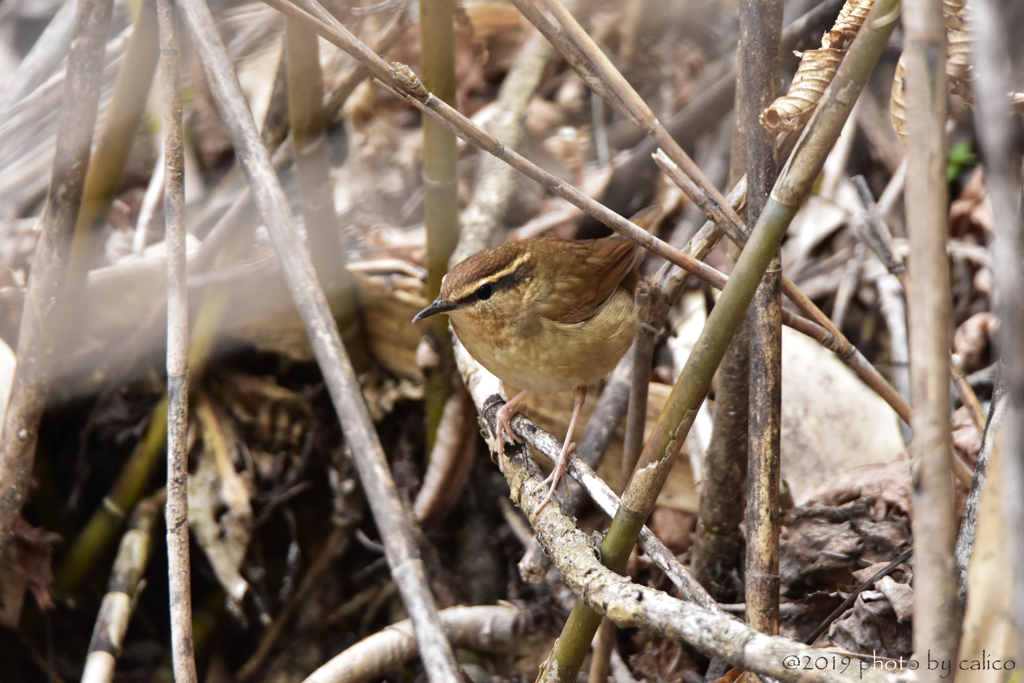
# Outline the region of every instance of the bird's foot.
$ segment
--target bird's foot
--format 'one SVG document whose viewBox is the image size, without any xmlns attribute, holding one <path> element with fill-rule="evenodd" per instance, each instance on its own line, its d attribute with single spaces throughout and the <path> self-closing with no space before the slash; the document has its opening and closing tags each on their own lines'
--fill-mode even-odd
<svg viewBox="0 0 1024 683">
<path fill-rule="evenodd" d="M 544 486 L 550 483 L 551 487 L 545 497 L 537 508 L 535 514 L 540 512 L 554 496 L 559 483 L 563 484 L 566 495 L 568 498 L 568 486 L 566 480 L 566 465 L 568 457 L 576 448 L 576 444 L 574 443 L 566 443 L 556 460 L 552 471 L 546 479 L 541 482 L 540 486 Z"/>
<path fill-rule="evenodd" d="M 496 440 L 497 438 L 498 460 L 499 468 L 502 474 L 506 472 L 504 456 L 504 434 L 507 434 L 513 442 L 523 443 L 523 441 L 513 430 L 510 423 L 512 418 L 523 410 L 524 406 L 520 403 L 511 401 L 497 411 L 496 417 L 497 427 Z"/>
</svg>

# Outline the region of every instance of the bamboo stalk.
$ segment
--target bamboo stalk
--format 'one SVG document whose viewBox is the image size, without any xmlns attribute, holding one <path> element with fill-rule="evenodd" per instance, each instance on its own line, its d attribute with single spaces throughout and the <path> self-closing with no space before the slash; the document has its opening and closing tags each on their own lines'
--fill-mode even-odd
<svg viewBox="0 0 1024 683">
<path fill-rule="evenodd" d="M 459 238 L 457 182 L 457 148 L 455 135 L 434 119 L 426 118 L 423 122 L 423 174 L 425 222 L 426 232 L 427 299 L 432 301 L 439 295 L 442 282 Z M 454 57 L 454 0 L 419 0 L 420 18 L 421 54 L 424 86 L 439 99 L 454 109 L 456 91 Z M 437 366 L 426 371 L 426 418 L 425 453 L 432 453 L 445 405 L 452 392 L 453 359 L 448 331 L 448 315 L 438 315 L 431 318 L 430 325 L 441 361 Z"/>
<path fill-rule="evenodd" d="M 121 654 L 133 607 L 138 598 L 146 569 L 152 542 L 153 528 L 164 498 L 162 491 L 137 506 L 127 530 L 121 540 L 108 583 L 108 591 L 104 596 L 98 613 L 81 679 L 82 683 L 108 683 L 113 680 L 116 664 Z"/>
<path fill-rule="evenodd" d="M 53 302 L 59 302 L 63 291 L 75 220 L 81 205 L 94 128 L 102 74 L 103 52 L 113 4 L 109 0 L 80 0 L 75 17 L 75 36 L 69 56 L 68 70 L 61 109 L 51 183 L 40 236 L 33 261 L 31 278 L 25 300 L 17 351 L 18 361 L 5 417 L 0 448 L 0 564 L 9 561 L 9 548 L 15 522 L 27 495 L 40 422 L 49 391 L 55 351 L 54 330 L 57 320 Z"/>
<path fill-rule="evenodd" d="M 414 627 L 427 677 L 436 682 L 461 680 L 453 652 L 441 629 L 418 549 L 351 365 L 331 317 L 327 302 L 318 286 L 309 256 L 301 246 L 287 200 L 278 182 L 225 49 L 217 33 L 208 7 L 200 0 L 179 0 L 179 8 L 249 184 L 256 204 L 268 228 L 284 276 L 306 328 L 345 435 L 352 451 L 361 481 L 383 539 L 391 573 Z"/>
<path fill-rule="evenodd" d="M 912 253 L 908 291 L 911 391 L 914 414 L 911 424 L 914 434 L 909 450 L 921 462 L 915 478 L 914 503 L 915 593 L 921 597 L 914 602 L 914 648 L 917 653 L 928 652 L 939 661 L 954 661 L 959 639 L 959 618 L 952 558 L 955 539 L 955 518 L 950 459 L 951 448 L 949 382 L 949 361 L 951 313 L 948 261 L 945 248 L 947 233 L 947 187 L 945 182 L 947 97 L 945 66 L 946 46 L 941 3 L 924 0 L 906 0 L 904 19 L 907 104 L 908 112 L 908 170 L 905 193 L 908 231 Z M 920 670 L 919 681 L 939 682 L 938 672 Z"/>
<path fill-rule="evenodd" d="M 167 253 L 167 464 L 166 537 L 167 544 L 172 657 L 176 683 L 195 683 L 197 679 L 193 635 L 188 510 L 188 396 L 189 316 L 185 243 L 184 163 L 184 141 L 179 52 L 175 11 L 170 0 L 157 0 L 160 55 L 160 71 L 164 113 L 163 122 L 164 134 L 165 186 L 164 191 L 165 241 Z"/>
<path fill-rule="evenodd" d="M 1024 334 L 1024 281 L 1021 263 L 1024 258 L 1024 240 L 1022 236 L 1020 157 L 1012 143 L 1013 131 L 1005 96 L 1010 89 L 1009 49 L 1016 36 L 1010 35 L 1005 17 L 1009 5 L 993 0 L 977 0 L 972 6 L 976 37 L 974 44 L 978 117 L 977 131 L 984 152 L 986 185 L 991 201 L 995 222 L 996 244 L 994 264 L 997 308 L 1000 324 L 997 342 L 1002 364 L 1002 379 L 1007 395 L 1007 407 L 999 446 L 1002 456 L 1002 471 L 996 475 L 1005 479 L 1003 504 L 1006 516 L 1011 563 L 1015 569 L 1010 588 L 1015 624 L 1024 624 L 1024 557 L 1024 541 L 1016 531 L 1024 527 L 1024 505 L 1020 493 L 1024 480 Z M 1017 652 L 1024 652 L 1024 629 L 1017 627 Z"/>
<path fill-rule="evenodd" d="M 779 600 L 779 535 L 781 526 L 779 504 L 781 424 L 781 259 L 777 249 L 751 302 L 749 316 L 749 411 L 746 519 L 746 565 L 744 575 L 747 622 L 762 633 L 778 634 Z M 759 123 L 760 113 L 775 100 L 782 13 L 781 1 L 775 0 L 740 0 L 740 59 L 743 82 L 740 114 L 743 120 L 748 191 L 747 221 L 756 225 L 778 173 L 774 135 L 767 132 Z"/>
</svg>

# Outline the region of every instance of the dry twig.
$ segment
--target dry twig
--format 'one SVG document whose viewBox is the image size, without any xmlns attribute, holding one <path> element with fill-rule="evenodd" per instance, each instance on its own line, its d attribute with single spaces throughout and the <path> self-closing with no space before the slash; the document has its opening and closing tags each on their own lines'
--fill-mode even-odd
<svg viewBox="0 0 1024 683">
<path fill-rule="evenodd" d="M 176 683 L 195 683 L 197 678 L 192 630 L 192 617 L 188 503 L 188 392 L 189 317 L 185 247 L 184 169 L 184 143 L 178 38 L 175 12 L 170 0 L 157 0 L 160 54 L 160 69 L 164 110 L 165 241 L 167 248 L 167 460 L 166 540 L 167 544 L 172 655 Z"/>
<path fill-rule="evenodd" d="M 908 173 L 906 183 L 907 222 L 912 254 L 908 293 L 911 385 L 911 396 L 915 411 L 911 424 L 914 434 L 910 452 L 921 462 L 915 483 L 913 541 L 916 552 L 914 580 L 916 595 L 927 597 L 914 603 L 914 651 L 929 652 L 940 661 L 954 661 L 959 639 L 959 618 L 952 558 L 955 539 L 955 518 L 950 459 L 951 449 L 949 383 L 950 318 L 949 267 L 944 244 L 948 234 L 945 171 L 946 147 L 946 109 L 945 38 L 941 4 L 922 0 L 906 0 L 904 22 L 907 43 L 902 58 L 907 68 L 908 140 Z M 922 681 L 938 681 L 938 673 L 921 671 Z"/>
<path fill-rule="evenodd" d="M 81 204 L 96 117 L 104 47 L 113 5 L 110 0 L 79 0 L 75 23 L 75 36 L 70 55 L 49 195 L 32 268 L 32 277 L 25 300 L 17 352 L 18 361 L 0 442 L 0 563 L 6 562 L 14 525 L 26 497 L 38 435 L 39 424 L 48 394 L 58 336 L 56 329 L 74 226 Z"/>
</svg>

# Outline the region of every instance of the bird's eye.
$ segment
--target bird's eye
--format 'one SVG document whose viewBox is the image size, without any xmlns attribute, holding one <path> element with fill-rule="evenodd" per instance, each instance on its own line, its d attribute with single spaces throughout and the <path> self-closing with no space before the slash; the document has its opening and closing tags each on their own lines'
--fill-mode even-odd
<svg viewBox="0 0 1024 683">
<path fill-rule="evenodd" d="M 493 285 L 489 283 L 485 283 L 478 288 L 476 295 L 479 300 L 486 300 L 490 298 L 493 294 L 494 290 Z"/>
</svg>

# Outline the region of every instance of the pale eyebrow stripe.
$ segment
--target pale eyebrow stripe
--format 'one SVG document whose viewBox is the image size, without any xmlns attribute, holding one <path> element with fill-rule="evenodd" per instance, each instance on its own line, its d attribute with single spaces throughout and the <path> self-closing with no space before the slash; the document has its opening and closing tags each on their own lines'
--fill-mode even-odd
<svg viewBox="0 0 1024 683">
<path fill-rule="evenodd" d="M 501 270 L 488 275 L 483 281 L 476 280 L 468 292 L 464 289 L 454 300 L 461 301 L 475 295 L 476 290 L 481 284 L 486 283 L 496 284 L 501 278 L 513 274 L 521 266 L 530 260 L 531 256 L 527 253 L 519 256 L 511 263 Z"/>
</svg>

